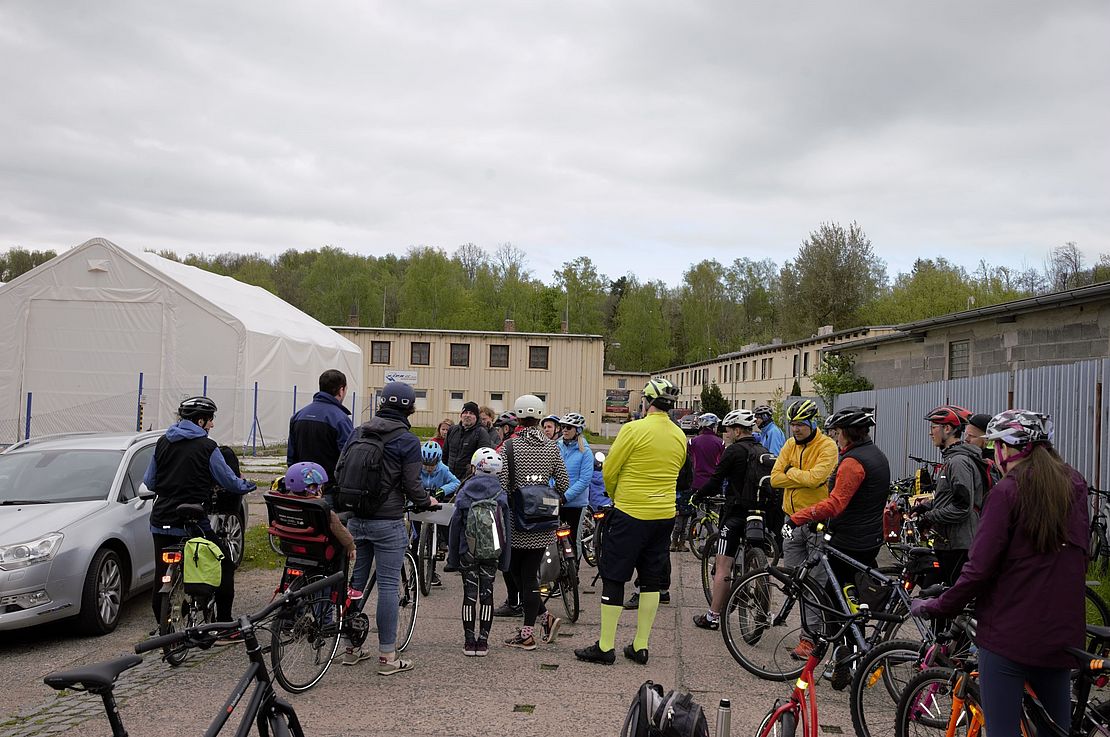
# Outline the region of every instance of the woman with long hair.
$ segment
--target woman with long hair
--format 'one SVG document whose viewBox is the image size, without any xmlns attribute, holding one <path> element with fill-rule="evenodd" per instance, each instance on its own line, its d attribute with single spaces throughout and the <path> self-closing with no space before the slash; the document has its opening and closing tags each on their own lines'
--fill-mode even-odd
<svg viewBox="0 0 1110 737">
<path fill-rule="evenodd" d="M 435 436 L 430 439 L 441 447 L 441 451 L 444 447 L 448 431 L 455 424 L 451 419 L 446 418 L 439 423 Z"/>
<path fill-rule="evenodd" d="M 913 601 L 910 612 L 920 616 L 952 616 L 975 598 L 982 706 L 992 736 L 1009 737 L 1018 735 L 1024 685 L 1027 681 L 1059 727 L 1067 732 L 1070 724 L 1070 670 L 1077 664 L 1064 648 L 1085 646 L 1085 585 L 1088 545 L 1087 483 L 1079 473 L 1065 463 L 1052 445 L 1052 423 L 1048 415 L 1025 410 L 1009 410 L 996 415 L 987 426 L 986 439 L 995 441 L 996 460 L 1005 475 L 989 494 L 967 562 L 954 586 L 936 598 Z"/>
<path fill-rule="evenodd" d="M 560 520 L 570 526 L 571 543 L 576 552 L 579 526 L 582 512 L 588 503 L 590 485 L 593 475 L 593 455 L 589 445 L 584 436 L 585 418 L 580 413 L 570 412 L 560 419 L 561 437 L 557 443 L 566 468 L 570 484 L 561 501 L 560 510 Z"/>
</svg>

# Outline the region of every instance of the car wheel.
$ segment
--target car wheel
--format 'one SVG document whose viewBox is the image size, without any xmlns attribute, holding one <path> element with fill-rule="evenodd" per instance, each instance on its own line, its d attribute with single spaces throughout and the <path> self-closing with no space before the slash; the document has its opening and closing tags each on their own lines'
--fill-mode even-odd
<svg viewBox="0 0 1110 737">
<path fill-rule="evenodd" d="M 84 582 L 79 619 L 79 626 L 82 632 L 93 635 L 104 635 L 115 630 L 119 620 L 124 594 L 124 569 L 119 556 L 115 551 L 103 547 L 95 555 L 89 568 Z"/>
<path fill-rule="evenodd" d="M 231 557 L 232 562 L 236 569 L 239 567 L 243 559 L 245 546 L 245 530 L 242 518 L 236 513 L 226 514 L 224 521 L 224 532 Z"/>
</svg>

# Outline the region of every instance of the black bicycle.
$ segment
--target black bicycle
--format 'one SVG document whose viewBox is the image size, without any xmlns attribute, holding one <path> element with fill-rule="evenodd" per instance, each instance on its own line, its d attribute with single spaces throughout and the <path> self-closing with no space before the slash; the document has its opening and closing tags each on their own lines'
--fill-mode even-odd
<svg viewBox="0 0 1110 737">
<path fill-rule="evenodd" d="M 761 509 L 752 509 L 745 516 L 744 541 L 737 556 L 733 558 L 732 570 L 726 580 L 731 582 L 751 573 L 764 569 L 769 565 L 777 565 L 780 558 L 780 550 L 777 539 L 767 528 L 765 511 Z M 712 604 L 712 584 L 716 574 L 718 541 L 720 537 L 719 532 L 711 535 L 705 542 L 705 553 L 701 559 L 701 577 L 704 595 L 708 604 Z M 719 497 L 707 499 L 714 504 Z"/>
<path fill-rule="evenodd" d="M 256 628 L 273 614 L 294 605 L 301 599 L 341 583 L 344 575 L 340 572 L 297 590 L 291 590 L 256 613 L 242 616 L 235 622 L 209 622 L 150 639 L 135 645 L 135 654 L 70 670 L 52 673 L 44 678 L 44 683 L 54 689 L 84 691 L 101 697 L 114 737 L 127 737 L 114 695 L 114 685 L 120 674 L 144 661 L 139 654 L 155 650 L 200 647 L 211 643 L 218 633 L 241 632 L 249 662 L 247 669 L 205 732 L 206 737 L 220 734 L 252 685 L 254 689 L 246 703 L 246 711 L 236 731 L 236 737 L 245 737 L 254 726 L 262 737 L 303 737 L 304 732 L 293 706 L 276 694 L 263 657 L 263 651 L 256 634 Z"/>
<path fill-rule="evenodd" d="M 214 594 L 196 595 L 186 592 L 183 577 L 183 559 L 186 540 L 193 537 L 203 537 L 204 533 L 199 524 L 200 520 L 207 516 L 207 511 L 199 504 L 184 504 L 179 506 L 178 513 L 184 518 L 186 534 L 179 543 L 164 548 L 161 554 L 162 560 L 167 566 L 161 580 L 158 628 L 159 635 L 167 635 L 194 626 L 214 621 L 216 617 L 215 600 Z M 163 659 L 172 666 L 180 666 L 188 658 L 189 648 L 185 647 L 168 648 L 164 650 Z"/>
<path fill-rule="evenodd" d="M 574 547 L 570 542 L 571 528 L 566 524 L 561 524 L 556 531 L 556 541 L 553 551 L 547 551 L 548 555 L 554 554 L 558 556 L 558 574 L 553 582 L 542 584 L 540 590 L 542 600 L 545 606 L 556 595 L 560 596 L 570 622 L 577 622 L 580 612 L 580 603 L 579 580 Z"/>
</svg>

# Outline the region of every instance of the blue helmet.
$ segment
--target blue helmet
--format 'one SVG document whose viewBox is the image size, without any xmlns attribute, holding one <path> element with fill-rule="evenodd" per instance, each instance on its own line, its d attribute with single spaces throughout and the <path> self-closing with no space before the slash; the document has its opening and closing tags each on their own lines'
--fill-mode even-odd
<svg viewBox="0 0 1110 737">
<path fill-rule="evenodd" d="M 439 444 L 433 441 L 425 441 L 421 447 L 422 464 L 427 465 L 434 465 L 439 463 L 442 458 L 442 449 Z"/>
<path fill-rule="evenodd" d="M 380 408 L 390 407 L 395 408 L 405 415 L 412 414 L 415 410 L 415 402 L 416 398 L 414 389 L 408 384 L 401 382 L 390 382 L 381 390 L 380 399 Z"/>
</svg>

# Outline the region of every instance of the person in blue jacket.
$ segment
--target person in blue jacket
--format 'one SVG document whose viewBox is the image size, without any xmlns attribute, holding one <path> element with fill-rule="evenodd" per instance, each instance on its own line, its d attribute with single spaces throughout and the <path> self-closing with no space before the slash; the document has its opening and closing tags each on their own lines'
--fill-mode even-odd
<svg viewBox="0 0 1110 737">
<path fill-rule="evenodd" d="M 577 550 L 577 541 L 581 515 L 589 500 L 589 491 L 593 473 L 593 455 L 583 433 L 586 419 L 581 414 L 572 412 L 559 419 L 561 436 L 557 443 L 565 465 L 570 485 L 560 501 L 560 520 L 570 526 L 572 547 Z"/>
<path fill-rule="evenodd" d="M 421 455 L 422 465 L 420 473 L 421 485 L 430 495 L 441 501 L 448 499 L 454 495 L 461 482 L 442 461 L 443 450 L 435 441 L 425 441 L 421 447 Z M 448 530 L 446 526 L 438 525 L 438 547 L 445 550 L 447 545 Z M 435 560 L 431 562 L 432 570 L 429 582 L 431 586 L 442 586 L 441 580 L 435 570 Z"/>
<path fill-rule="evenodd" d="M 772 408 L 768 405 L 760 405 L 752 410 L 757 420 L 758 429 L 754 434 L 756 441 L 764 446 L 770 454 L 777 456 L 780 452 L 786 441 L 783 431 L 774 423 Z"/>
</svg>

